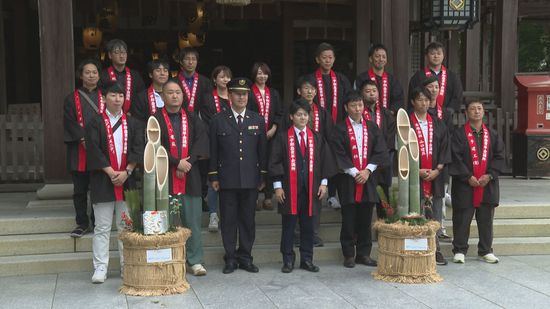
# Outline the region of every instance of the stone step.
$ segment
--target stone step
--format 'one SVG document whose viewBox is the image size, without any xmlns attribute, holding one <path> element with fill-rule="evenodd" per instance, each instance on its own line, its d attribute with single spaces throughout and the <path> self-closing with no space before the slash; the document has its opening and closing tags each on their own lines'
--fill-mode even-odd
<svg viewBox="0 0 550 309">
<path fill-rule="evenodd" d="M 550 204 L 503 204 L 495 209 L 495 219 L 521 219 L 550 218 Z M 452 218 L 452 208 L 447 206 L 446 210 L 446 214 L 447 218 Z"/>
<path fill-rule="evenodd" d="M 86 271 L 93 272 L 91 252 L 77 252 L 75 253 L 63 253 L 32 255 L 10 256 L 0 257 L 0 276 L 41 274 Z M 550 237 L 512 237 L 508 238 L 496 238 L 493 245 L 496 255 L 521 255 L 550 254 Z M 254 262 L 258 264 L 280 262 L 281 258 L 278 245 L 255 245 L 253 250 Z M 327 242 L 325 246 L 314 250 L 314 261 L 342 261 L 341 248 L 339 242 Z M 205 265 L 219 265 L 223 263 L 223 250 L 221 246 L 205 248 Z M 117 251 L 111 251 L 111 255 L 109 270 L 119 270 L 119 260 Z M 469 241 L 471 248 L 467 256 L 474 258 L 477 254 L 476 245 L 478 240 L 474 238 Z M 443 253 L 448 259 L 452 256 L 450 243 L 441 243 Z M 377 245 L 375 242 L 371 256 L 377 259 Z M 298 248 L 295 252 L 299 255 Z"/>
<path fill-rule="evenodd" d="M 92 234 L 90 233 L 81 238 L 77 239 L 71 238 L 67 232 L 62 233 L 30 234 L 0 236 L 0 256 L 7 256 L 37 254 L 63 253 L 80 252 L 90 252 L 92 249 Z M 511 237 L 550 237 L 550 219 L 496 219 L 494 222 L 494 238 Z M 255 244 L 260 245 L 275 245 L 280 244 L 281 226 L 277 224 L 258 224 L 256 232 L 256 239 Z M 320 237 L 327 242 L 339 242 L 341 223 L 322 223 L 320 230 Z M 215 247 L 220 246 L 222 242 L 220 232 L 214 233 L 208 231 L 205 226 L 202 231 L 203 246 L 208 247 Z M 474 219 L 471 228 L 470 237 L 478 237 L 477 225 Z M 116 233 L 114 230 L 111 237 L 111 249 L 116 251 Z M 448 234 L 452 237 L 452 221 L 446 221 L 445 224 Z"/>
</svg>

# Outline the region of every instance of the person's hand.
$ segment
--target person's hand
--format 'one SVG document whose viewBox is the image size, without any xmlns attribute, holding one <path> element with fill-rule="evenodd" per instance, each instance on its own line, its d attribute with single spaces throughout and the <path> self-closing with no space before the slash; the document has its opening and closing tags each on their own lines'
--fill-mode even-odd
<svg viewBox="0 0 550 309">
<path fill-rule="evenodd" d="M 475 176 L 471 176 L 468 180 L 469 185 L 472 187 L 476 187 L 480 186 L 480 184 L 478 180 Z"/>
<path fill-rule="evenodd" d="M 281 188 L 276 188 L 274 194 L 275 192 L 275 197 L 278 203 L 283 204 L 285 200 L 285 194 L 283 189 Z"/>
<path fill-rule="evenodd" d="M 265 180 L 262 180 L 259 186 L 258 187 L 258 191 L 262 191 L 266 186 L 266 184 Z"/>
<path fill-rule="evenodd" d="M 479 178 L 478 182 L 481 187 L 484 187 L 490 182 L 491 178 L 489 174 L 484 174 Z"/>
<path fill-rule="evenodd" d="M 191 157 L 186 157 L 188 158 L 182 159 L 180 160 L 178 166 L 177 165 L 177 170 L 181 171 L 185 173 L 188 173 L 191 169 L 192 167 L 191 162 L 190 164 L 187 160 Z"/>
<path fill-rule="evenodd" d="M 326 195 L 327 191 L 327 186 L 325 185 L 320 185 L 318 191 L 317 195 L 318 195 L 319 200 L 320 200 Z"/>
<path fill-rule="evenodd" d="M 370 170 L 366 169 L 363 170 L 358 172 L 358 173 L 355 178 L 356 183 L 363 184 L 367 182 L 369 178 L 371 173 Z"/>
<path fill-rule="evenodd" d="M 429 175 L 430 169 L 419 169 L 419 177 L 423 180 L 425 180 Z"/>
<path fill-rule="evenodd" d="M 433 169 L 435 170 L 429 170 L 428 173 L 427 177 L 423 180 L 431 182 L 432 181 L 439 176 L 440 173 L 438 169 Z"/>
<path fill-rule="evenodd" d="M 267 131 L 266 135 L 268 140 L 270 140 L 274 136 L 277 129 L 276 125 L 273 125 L 271 129 Z"/>
<path fill-rule="evenodd" d="M 176 170 L 176 177 L 179 179 L 183 179 L 185 175 L 186 174 L 182 171 L 178 170 Z"/>
<path fill-rule="evenodd" d="M 219 191 L 220 187 L 219 181 L 213 181 L 212 180 L 211 185 L 214 191 Z"/>
<path fill-rule="evenodd" d="M 116 186 L 122 186 L 127 179 L 128 177 L 128 175 L 126 171 L 114 171 L 114 175 L 112 176 L 111 177 L 112 184 Z"/>
</svg>

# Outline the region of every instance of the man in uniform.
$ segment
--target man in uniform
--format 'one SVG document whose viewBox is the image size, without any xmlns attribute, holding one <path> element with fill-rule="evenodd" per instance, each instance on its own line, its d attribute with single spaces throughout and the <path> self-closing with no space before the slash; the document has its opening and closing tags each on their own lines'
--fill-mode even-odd
<svg viewBox="0 0 550 309">
<path fill-rule="evenodd" d="M 258 267 L 254 265 L 251 252 L 255 237 L 255 207 L 258 193 L 265 185 L 264 177 L 267 173 L 267 162 L 266 158 L 267 144 L 264 118 L 258 114 L 247 109 L 248 98 L 251 82 L 245 78 L 235 78 L 228 83 L 229 97 L 232 104 L 230 110 L 219 112 L 210 122 L 210 161 L 209 176 L 213 189 L 219 192 L 220 205 L 219 209 L 221 234 L 225 252 L 223 274 L 231 273 L 238 267 L 249 272 L 258 272 Z M 239 238 L 239 247 L 237 248 L 237 233 Z"/>
<path fill-rule="evenodd" d="M 380 103 L 386 109 L 388 109 L 395 115 L 399 109 L 404 107 L 404 99 L 403 88 L 397 79 L 390 73 L 385 70 L 385 67 L 387 63 L 387 50 L 385 46 L 381 44 L 374 44 L 369 50 L 368 55 L 371 66 L 369 70 L 358 75 L 354 83 L 354 88 L 359 90 L 364 81 L 371 80 L 376 84 L 378 90 Z"/>
<path fill-rule="evenodd" d="M 169 72 L 170 68 L 168 62 L 164 60 L 154 60 L 148 63 L 148 68 L 149 76 L 151 79 L 151 84 L 147 89 L 140 92 L 137 96 L 131 107 L 130 111 L 133 117 L 145 123 L 150 116 L 155 114 L 156 111 L 164 107 L 164 102 L 161 95 L 163 86 L 167 81 L 169 77 Z"/>
<path fill-rule="evenodd" d="M 452 162 L 449 168 L 449 173 L 453 177 L 452 186 L 453 212 L 452 216 L 453 226 L 453 251 L 454 255 L 453 262 L 458 263 L 464 263 L 468 247 L 468 243 L 471 221 L 475 214 L 479 234 L 478 251 L 479 258 L 488 263 L 498 263 L 498 259 L 493 253 L 492 245 L 493 237 L 493 222 L 495 207 L 499 206 L 499 186 L 498 177 L 504 169 L 504 143 L 494 130 L 488 128 L 483 124 L 484 110 L 483 104 L 476 99 L 467 103 L 466 110 L 468 121 L 465 125 L 455 130 L 452 139 Z"/>
<path fill-rule="evenodd" d="M 144 89 L 144 83 L 141 76 L 138 72 L 127 67 L 126 65 L 128 56 L 127 52 L 128 50 L 126 43 L 119 39 L 113 39 L 106 44 L 106 49 L 108 53 L 108 56 L 111 61 L 112 65 L 101 72 L 101 85 L 106 84 L 107 81 L 117 81 L 124 86 L 125 95 L 125 99 L 123 108 L 123 112 L 126 113 L 130 111 L 133 100 L 135 100 L 135 96 Z"/>
<path fill-rule="evenodd" d="M 65 97 L 64 108 L 64 141 L 67 147 L 67 168 L 71 174 L 73 182 L 73 201 L 76 214 L 76 228 L 69 234 L 73 237 L 79 238 L 89 231 L 90 223 L 87 212 L 89 181 L 89 173 L 86 167 L 86 150 L 85 127 L 95 115 L 102 114 L 105 109 L 105 104 L 101 92 L 97 87 L 99 79 L 99 64 L 96 60 L 90 59 L 86 59 L 79 64 L 77 71 L 83 85 Z M 91 217 L 92 225 L 94 225 L 94 215 L 92 208 Z"/>
</svg>

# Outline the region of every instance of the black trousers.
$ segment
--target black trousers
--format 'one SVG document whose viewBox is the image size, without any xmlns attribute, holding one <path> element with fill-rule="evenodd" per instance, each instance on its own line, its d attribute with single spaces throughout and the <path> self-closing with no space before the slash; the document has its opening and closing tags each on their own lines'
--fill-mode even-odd
<svg viewBox="0 0 550 309">
<path fill-rule="evenodd" d="M 341 211 L 342 215 L 342 224 L 340 236 L 340 240 L 344 257 L 365 256 L 370 256 L 371 248 L 372 250 L 371 228 L 373 209 L 373 203 L 355 203 L 351 204 L 342 205 Z"/>
<path fill-rule="evenodd" d="M 280 250 L 282 254 L 284 263 L 294 263 L 295 259 L 295 253 L 293 249 L 293 245 L 294 231 L 298 221 L 299 221 L 300 233 L 300 258 L 301 262 L 310 261 L 311 263 L 313 256 L 313 241 L 314 225 L 313 223 L 314 217 L 309 215 L 308 202 L 308 198 L 305 193 L 298 194 L 297 215 L 286 214 L 282 215 L 282 230 Z"/>
<path fill-rule="evenodd" d="M 258 194 L 258 190 L 254 188 L 252 189 L 223 189 L 219 191 L 219 205 L 220 225 L 222 240 L 225 251 L 224 259 L 226 263 L 251 263 L 253 259 L 251 253 L 252 248 L 255 238 L 255 207 Z M 236 250 L 238 236 L 239 246 Z"/>
<path fill-rule="evenodd" d="M 470 207 L 466 208 L 453 208 L 452 218 L 453 224 L 453 253 L 461 253 L 466 254 L 469 248 L 468 241 L 470 233 L 470 227 L 474 214 L 475 214 L 479 234 L 478 251 L 478 255 L 482 256 L 493 252 L 492 246 L 493 236 L 493 229 L 494 207 L 486 204 L 481 204 L 479 208 Z"/>
<path fill-rule="evenodd" d="M 87 214 L 88 202 L 88 195 L 90 180 L 89 172 L 84 172 L 72 171 L 71 173 L 74 187 L 73 192 L 73 200 L 76 216 L 76 224 L 81 227 L 89 227 L 90 222 Z M 92 226 L 94 226 L 94 216 L 93 207 L 91 207 L 91 216 Z"/>
</svg>

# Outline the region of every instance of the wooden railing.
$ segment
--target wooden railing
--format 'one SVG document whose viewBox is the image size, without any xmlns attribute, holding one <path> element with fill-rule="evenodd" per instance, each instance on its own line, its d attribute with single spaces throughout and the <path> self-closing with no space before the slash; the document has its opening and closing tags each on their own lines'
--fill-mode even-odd
<svg viewBox="0 0 550 309">
<path fill-rule="evenodd" d="M 41 181 L 43 178 L 43 124 L 40 115 L 18 114 L 8 114 L 6 115 L 0 115 L 0 183 L 28 182 Z"/>
</svg>

